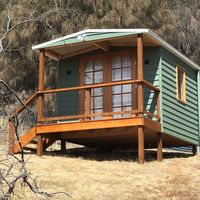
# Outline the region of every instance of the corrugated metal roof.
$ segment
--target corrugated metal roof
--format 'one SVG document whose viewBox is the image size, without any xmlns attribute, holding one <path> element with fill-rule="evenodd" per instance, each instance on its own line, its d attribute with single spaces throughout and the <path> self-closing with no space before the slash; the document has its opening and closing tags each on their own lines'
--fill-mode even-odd
<svg viewBox="0 0 200 200">
<path fill-rule="evenodd" d="M 133 31 L 129 31 L 127 30 L 126 32 L 122 31 L 121 32 L 119 28 L 117 33 L 115 30 L 115 32 L 111 30 L 106 32 L 99 32 L 98 28 L 95 33 L 93 30 L 91 30 L 78 32 L 77 34 L 73 34 L 54 40 L 44 43 L 34 46 L 33 45 L 33 50 L 59 46 L 67 45 L 68 44 L 72 44 L 72 45 L 76 43 L 89 42 L 100 40 L 108 39 L 117 37 L 121 37 L 138 34 L 144 32 L 142 30 L 138 31 L 138 30 Z"/>
<path fill-rule="evenodd" d="M 37 45 L 32 47 L 33 50 L 45 49 L 49 49 L 54 50 L 54 48 L 56 48 L 55 52 L 59 53 L 64 51 L 64 47 L 66 48 L 66 52 L 71 52 L 75 51 L 76 48 L 69 48 L 69 46 L 80 45 L 85 45 L 94 42 L 103 41 L 101 40 L 108 41 L 115 38 L 121 38 L 128 37 L 132 35 L 142 34 L 146 36 L 156 44 L 161 46 L 169 51 L 178 57 L 185 62 L 190 66 L 198 70 L 200 70 L 200 66 L 195 63 L 180 52 L 172 46 L 150 30 L 148 29 L 89 29 L 87 30 L 86 30 L 75 33 L 47 42 Z M 63 48 L 59 51 L 59 48 Z"/>
</svg>

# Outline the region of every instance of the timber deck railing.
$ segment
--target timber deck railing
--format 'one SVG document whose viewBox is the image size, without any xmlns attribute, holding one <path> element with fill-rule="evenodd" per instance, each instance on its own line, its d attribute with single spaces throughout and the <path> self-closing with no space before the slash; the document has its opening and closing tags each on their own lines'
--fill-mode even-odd
<svg viewBox="0 0 200 200">
<path fill-rule="evenodd" d="M 156 87 L 150 83 L 144 80 L 128 80 L 124 81 L 119 81 L 108 83 L 103 83 L 87 85 L 82 86 L 54 89 L 45 90 L 36 92 L 24 102 L 22 106 L 21 106 L 13 113 L 13 117 L 17 116 L 25 110 L 30 106 L 37 100 L 37 106 L 38 112 L 37 123 L 38 125 L 56 123 L 63 120 L 72 120 L 75 124 L 75 118 L 79 121 L 92 121 L 92 118 L 100 116 L 103 117 L 100 119 L 106 120 L 113 119 L 115 115 L 121 115 L 120 119 L 125 117 L 123 116 L 126 115 L 125 118 L 144 117 L 150 118 L 155 121 L 160 121 L 160 89 Z M 138 86 L 136 87 L 132 87 L 136 89 L 137 104 L 135 109 L 124 111 L 93 113 L 91 113 L 91 93 L 92 89 L 110 87 L 120 85 L 126 85 L 129 84 Z M 55 93 L 66 92 L 71 92 L 73 91 L 83 91 L 85 96 L 85 109 L 84 114 L 75 115 L 67 116 L 58 116 L 44 117 L 44 107 L 45 106 L 44 95 Z M 144 87 L 148 88 L 150 91 L 150 95 L 153 90 L 155 97 L 154 95 L 155 101 L 155 107 L 154 111 L 157 109 L 155 113 L 150 112 L 144 109 Z M 14 143 L 15 137 L 15 129 L 14 125 L 11 120 L 9 123 L 9 137 L 10 139 L 9 152 L 13 152 Z M 141 90 L 139 91 L 139 85 Z M 98 120 L 97 118 L 93 120 Z M 128 113 L 128 117 L 127 116 Z"/>
<path fill-rule="evenodd" d="M 44 122 L 50 122 L 63 120 L 78 119 L 85 121 L 93 120 L 90 118 L 100 116 L 104 119 L 108 119 L 112 118 L 113 115 L 121 115 L 130 114 L 132 117 L 137 116 L 142 116 L 149 117 L 157 121 L 160 121 L 160 89 L 156 87 L 150 83 L 144 80 L 127 80 L 125 81 L 117 81 L 109 83 L 103 83 L 87 85 L 75 87 L 61 88 L 55 89 L 51 89 L 40 91 L 35 92 L 24 104 L 24 105 L 19 108 L 15 111 L 14 115 L 16 115 L 20 113 L 28 106 L 34 102 L 38 97 L 42 97 L 42 104 L 38 105 L 38 110 L 41 109 L 39 106 L 43 106 L 42 109 L 42 113 L 44 109 L 44 95 L 48 94 L 65 92 L 80 91 L 84 91 L 85 97 L 85 110 L 84 114 L 75 115 L 67 116 L 55 116 L 47 117 L 41 116 L 43 117 L 38 118 L 38 123 L 41 124 Z M 140 85 L 147 88 L 151 91 L 154 91 L 156 102 L 156 106 L 157 110 L 156 114 L 150 112 L 144 109 L 144 95 L 143 95 L 142 100 L 141 102 L 141 97 L 137 104 L 143 104 L 142 106 L 137 105 L 137 109 L 130 110 L 124 111 L 117 111 L 107 112 L 95 113 L 91 113 L 91 90 L 97 88 L 103 88 L 122 85 L 128 85 L 126 84 L 137 85 L 137 87 L 134 88 L 136 88 Z M 138 108 L 142 108 L 143 109 L 138 109 Z"/>
</svg>

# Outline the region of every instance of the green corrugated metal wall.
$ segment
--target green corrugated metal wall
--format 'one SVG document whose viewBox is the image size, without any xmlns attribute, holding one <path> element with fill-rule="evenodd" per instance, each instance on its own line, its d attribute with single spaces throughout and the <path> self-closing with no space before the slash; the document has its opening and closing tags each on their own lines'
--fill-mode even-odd
<svg viewBox="0 0 200 200">
<path fill-rule="evenodd" d="M 75 57 L 72 59 L 68 59 L 62 60 L 58 68 L 58 88 L 71 87 L 78 86 L 80 85 L 79 66 L 80 64 L 79 57 Z M 66 92 L 58 93 L 57 96 L 57 114 L 58 116 L 69 115 L 74 115 L 79 114 L 79 91 L 74 91 L 70 92 Z"/>
<path fill-rule="evenodd" d="M 198 123 L 198 103 L 197 80 L 197 71 L 187 65 L 166 50 L 160 47 L 161 62 L 162 80 L 161 86 L 162 84 L 162 99 L 161 104 L 162 112 L 163 132 L 170 134 L 179 138 L 185 140 L 194 144 L 198 144 L 198 134 L 199 130 Z M 176 66 L 179 65 L 185 69 L 186 73 L 186 89 L 187 101 L 185 105 L 177 101 L 176 96 Z"/>
</svg>

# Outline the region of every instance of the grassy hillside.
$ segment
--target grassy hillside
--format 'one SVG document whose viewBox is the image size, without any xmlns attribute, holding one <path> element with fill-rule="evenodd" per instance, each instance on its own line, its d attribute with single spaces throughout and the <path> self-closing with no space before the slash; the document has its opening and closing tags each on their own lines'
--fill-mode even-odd
<svg viewBox="0 0 200 200">
<path fill-rule="evenodd" d="M 92 200 L 96 199 L 101 200 L 141 200 L 146 199 L 150 200 L 154 199 L 179 200 L 196 200 L 200 199 L 200 157 L 196 156 L 192 157 L 191 154 L 169 153 L 165 152 L 165 160 L 161 163 L 154 161 L 154 152 L 150 152 L 146 154 L 148 160 L 145 165 L 138 165 L 135 158 L 137 156 L 133 153 L 118 153 L 106 154 L 84 151 L 74 151 L 70 151 L 67 156 L 55 155 L 56 156 L 46 155 L 40 158 L 34 155 L 26 156 L 28 160 L 28 167 L 34 176 L 37 176 L 42 188 L 50 192 L 61 191 L 66 191 L 76 200 Z M 25 191 L 25 199 L 35 200 L 38 199 L 29 192 Z M 64 200 L 70 198 L 63 196 L 57 196 L 52 199 L 60 199 Z"/>
</svg>

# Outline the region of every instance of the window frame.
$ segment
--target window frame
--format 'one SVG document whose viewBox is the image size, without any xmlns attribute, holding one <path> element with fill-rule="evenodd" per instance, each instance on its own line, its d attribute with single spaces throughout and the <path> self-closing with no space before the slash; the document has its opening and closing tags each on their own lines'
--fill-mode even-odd
<svg viewBox="0 0 200 200">
<path fill-rule="evenodd" d="M 133 49 L 128 49 L 116 51 L 112 51 L 88 55 L 81 55 L 80 58 L 80 85 L 84 85 L 84 63 L 90 60 L 94 60 L 98 59 L 102 60 L 103 64 L 103 81 L 104 83 L 108 83 L 112 82 L 112 69 L 111 62 L 113 57 L 120 56 L 129 56 L 130 54 L 132 61 L 132 66 L 131 64 L 132 71 L 135 71 L 136 73 L 132 73 L 131 77 L 132 77 L 133 80 L 137 79 L 137 75 L 136 55 L 136 50 L 135 48 Z M 103 96 L 103 112 L 112 112 L 112 87 L 107 87 L 109 88 L 104 89 Z M 137 88 L 133 87 L 132 87 L 132 96 L 133 94 L 132 101 L 132 109 L 137 109 Z M 84 91 L 80 91 L 80 113 L 84 115 Z"/>
<path fill-rule="evenodd" d="M 186 94 L 186 73 L 185 69 L 178 65 L 176 67 L 176 93 L 177 101 L 181 103 L 186 104 L 187 99 Z M 179 74 L 182 73 L 182 86 L 178 85 L 180 84 L 179 81 Z M 181 88 L 182 90 L 181 97 L 180 95 L 179 88 L 181 87 L 183 88 Z"/>
</svg>

